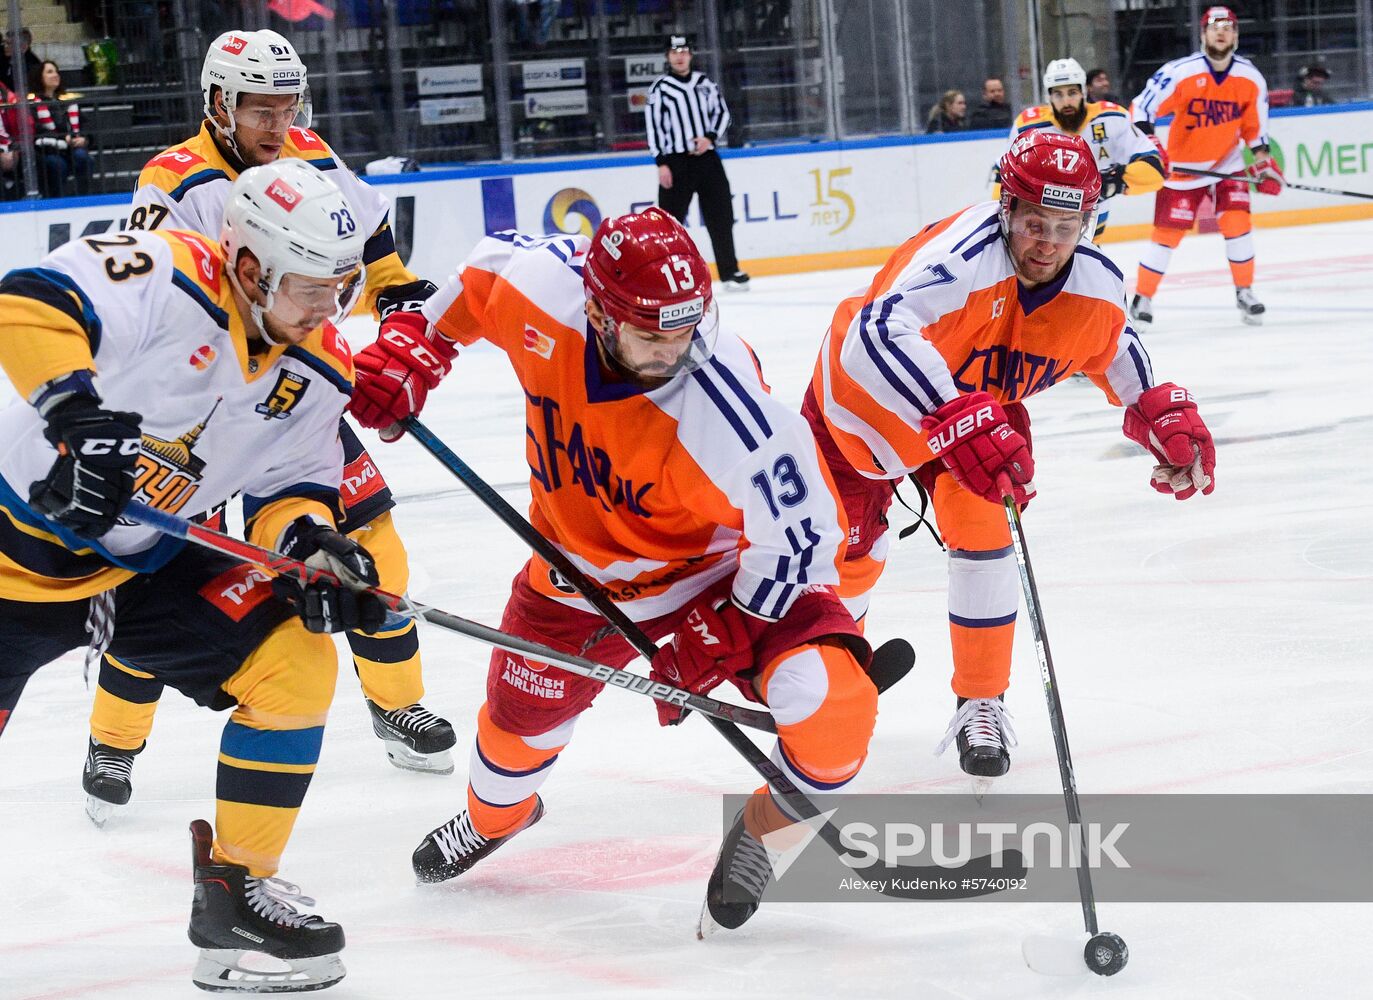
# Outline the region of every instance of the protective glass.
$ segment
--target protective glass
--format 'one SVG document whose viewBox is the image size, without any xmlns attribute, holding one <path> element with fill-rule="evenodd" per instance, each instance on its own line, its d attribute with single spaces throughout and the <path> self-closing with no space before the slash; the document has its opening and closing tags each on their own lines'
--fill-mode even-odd
<svg viewBox="0 0 1373 1000">
<path fill-rule="evenodd" d="M 1089 231 L 1094 213 L 1047 209 L 1023 205 L 1003 213 L 1004 224 L 1008 233 L 1038 241 L 1045 241 L 1063 245 L 1077 245 Z"/>
<path fill-rule="evenodd" d="M 294 274 L 284 274 L 276 293 L 278 297 L 306 315 L 323 317 L 319 322 L 326 320 L 337 323 L 349 315 L 359 299 L 365 286 L 365 268 L 359 267 L 348 274 L 329 282 Z"/>
<path fill-rule="evenodd" d="M 694 371 L 704 366 L 712 356 L 719 333 L 718 311 L 713 300 L 701 320 L 688 335 L 686 330 L 663 332 L 619 323 L 608 316 L 601 337 L 602 342 L 608 353 L 626 370 L 644 377 L 665 379 Z"/>
</svg>

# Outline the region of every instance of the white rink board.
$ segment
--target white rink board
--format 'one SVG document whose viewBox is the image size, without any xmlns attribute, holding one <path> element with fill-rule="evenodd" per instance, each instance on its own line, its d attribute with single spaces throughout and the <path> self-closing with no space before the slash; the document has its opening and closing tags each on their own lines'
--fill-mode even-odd
<svg viewBox="0 0 1373 1000">
<path fill-rule="evenodd" d="M 837 264 L 823 257 L 898 245 L 923 225 L 988 196 L 990 167 L 1005 148 L 1005 137 L 933 137 L 755 148 L 725 152 L 734 197 L 736 250 L 743 261 L 785 260 L 784 271 Z M 393 214 L 398 238 L 415 273 L 435 278 L 451 270 L 482 234 L 513 226 L 526 232 L 591 231 L 597 220 L 651 204 L 656 197 L 656 171 L 646 156 L 634 155 L 600 159 L 476 165 L 375 179 L 398 208 Z M 1275 113 L 1270 127 L 1292 181 L 1373 193 L 1373 104 Z M 128 199 L 106 196 L 45 203 L 38 210 L 0 211 L 0 272 L 33 264 L 53 246 L 94 226 L 119 229 L 127 217 Z M 1353 200 L 1290 190 L 1277 197 L 1254 196 L 1254 212 L 1259 215 L 1357 205 Z M 1111 204 L 1111 227 L 1152 222 L 1153 197 L 1118 198 Z M 699 246 L 710 257 L 710 243 L 694 206 L 688 221 Z M 1286 219 L 1290 222 L 1319 221 L 1314 217 Z"/>
</svg>

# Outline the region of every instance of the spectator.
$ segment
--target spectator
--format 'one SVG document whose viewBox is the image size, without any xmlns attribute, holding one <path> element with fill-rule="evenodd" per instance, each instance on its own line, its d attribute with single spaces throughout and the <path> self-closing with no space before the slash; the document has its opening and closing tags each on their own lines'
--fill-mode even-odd
<svg viewBox="0 0 1373 1000">
<path fill-rule="evenodd" d="M 18 158 L 12 147 L 12 141 L 4 122 L 4 116 L 0 114 L 0 199 L 9 200 L 18 197 L 20 186 L 18 175 Z M 0 102 L 8 103 L 14 95 L 0 84 Z"/>
<path fill-rule="evenodd" d="M 512 0 L 515 9 L 515 36 L 517 44 L 540 50 L 545 48 L 549 39 L 553 23 L 560 6 L 560 0 Z"/>
<path fill-rule="evenodd" d="M 981 104 L 970 115 L 970 128 L 974 130 L 987 129 L 1008 130 L 1014 118 L 1010 107 L 1005 101 L 1005 90 L 1003 82 L 1000 78 L 989 78 L 984 81 Z"/>
<path fill-rule="evenodd" d="M 34 103 L 35 145 L 39 154 L 41 188 L 46 197 L 63 197 L 65 178 L 73 176 L 77 195 L 89 194 L 91 177 L 91 161 L 86 138 L 80 134 L 80 108 L 71 95 L 62 92 L 60 72 L 53 61 L 42 61 L 40 67 L 38 88 L 30 98 Z"/>
<path fill-rule="evenodd" d="M 1122 99 L 1111 91 L 1112 85 L 1108 71 L 1103 68 L 1093 68 L 1086 73 L 1086 102 L 1093 103 L 1107 101 L 1118 104 L 1123 104 Z"/>
<path fill-rule="evenodd" d="M 950 89 L 944 93 L 939 102 L 930 109 L 926 129 L 926 134 L 953 132 L 967 130 L 968 124 L 966 116 L 967 110 L 967 102 L 963 93 L 955 89 Z"/>
<path fill-rule="evenodd" d="M 32 31 L 26 27 L 21 29 L 19 37 L 24 66 L 25 84 L 28 89 L 36 89 L 42 63 L 40 59 L 31 51 Z M 0 66 L 0 82 L 11 91 L 17 90 L 13 77 L 12 36 L 6 31 L 0 40 L 3 50 L 3 66 Z"/>
<path fill-rule="evenodd" d="M 1301 67 L 1298 76 L 1298 81 L 1294 91 L 1293 106 L 1312 107 L 1333 104 L 1333 100 L 1325 90 L 1325 85 L 1330 76 L 1328 69 L 1322 64 L 1317 63 Z"/>
<path fill-rule="evenodd" d="M 667 44 L 668 73 L 657 78 L 650 86 L 645 113 L 648 146 L 658 168 L 658 205 L 685 224 L 687 211 L 694 195 L 699 195 L 701 212 L 713 248 L 718 276 L 724 288 L 731 290 L 747 290 L 751 276 L 740 270 L 733 239 L 734 220 L 730 185 L 716 146 L 722 141 L 730 121 L 729 110 L 717 85 L 702 73 L 692 69 L 692 48 L 686 35 L 670 35 Z"/>
</svg>

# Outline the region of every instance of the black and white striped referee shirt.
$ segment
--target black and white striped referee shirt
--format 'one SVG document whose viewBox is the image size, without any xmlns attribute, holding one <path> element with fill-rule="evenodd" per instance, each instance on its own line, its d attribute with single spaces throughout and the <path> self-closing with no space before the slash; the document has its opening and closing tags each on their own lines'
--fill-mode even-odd
<svg viewBox="0 0 1373 1000">
<path fill-rule="evenodd" d="M 666 155 L 691 153 L 693 137 L 703 136 L 717 143 L 728 127 L 730 120 L 729 112 L 718 86 L 701 72 L 693 71 L 685 81 L 669 73 L 655 80 L 649 90 L 646 111 L 647 141 L 656 162 L 662 164 Z"/>
</svg>

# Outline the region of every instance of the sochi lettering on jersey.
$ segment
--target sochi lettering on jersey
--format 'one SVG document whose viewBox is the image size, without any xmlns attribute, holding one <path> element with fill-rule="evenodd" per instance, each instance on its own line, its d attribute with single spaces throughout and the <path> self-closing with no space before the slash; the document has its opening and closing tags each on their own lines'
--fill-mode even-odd
<svg viewBox="0 0 1373 1000">
<path fill-rule="evenodd" d="M 954 382 L 963 394 L 994 388 L 1002 390 L 1004 402 L 1012 402 L 1046 389 L 1064 378 L 1071 369 L 1071 359 L 1059 359 L 1026 352 L 1003 345 L 995 345 L 973 350 L 961 365 L 952 372 Z"/>
<path fill-rule="evenodd" d="M 645 501 L 655 482 L 637 484 L 614 473 L 610 456 L 601 448 L 587 441 L 582 425 L 574 421 L 564 440 L 561 431 L 561 407 L 553 398 L 525 391 L 529 403 L 540 410 L 542 418 L 538 427 L 527 426 L 526 433 L 532 445 L 536 464 L 531 463 L 531 473 L 547 493 L 554 493 L 565 486 L 580 486 L 587 496 L 597 498 L 606 512 L 622 507 L 632 514 L 646 519 L 652 516 Z"/>
<path fill-rule="evenodd" d="M 1240 119 L 1247 109 L 1247 105 L 1236 101 L 1211 99 L 1198 97 L 1190 100 L 1184 113 L 1189 121 L 1185 122 L 1185 127 L 1194 128 L 1220 125 Z"/>
</svg>

